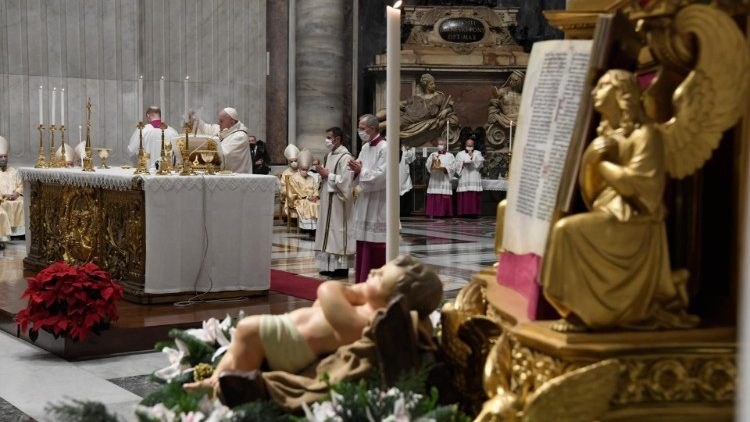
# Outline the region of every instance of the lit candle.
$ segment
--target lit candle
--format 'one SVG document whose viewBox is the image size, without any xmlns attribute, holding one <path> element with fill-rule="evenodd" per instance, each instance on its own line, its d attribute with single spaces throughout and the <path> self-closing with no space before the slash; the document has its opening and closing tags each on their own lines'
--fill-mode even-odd
<svg viewBox="0 0 750 422">
<path fill-rule="evenodd" d="M 424 147 L 422 149 L 422 156 L 425 157 L 427 156 L 427 149 L 428 148 Z"/>
<path fill-rule="evenodd" d="M 160 84 L 160 101 L 161 117 L 161 121 L 165 121 L 166 120 L 165 115 L 166 115 L 165 110 L 165 77 L 161 75 Z"/>
<path fill-rule="evenodd" d="M 513 132 L 513 121 L 510 121 L 510 125 L 509 142 L 509 152 L 512 152 L 512 148 Z"/>
<path fill-rule="evenodd" d="M 39 124 L 43 126 L 43 86 L 40 85 L 39 88 Z"/>
<path fill-rule="evenodd" d="M 137 103 L 139 108 L 138 111 L 138 119 L 140 122 L 143 118 L 144 113 L 143 98 L 143 77 L 141 74 L 138 78 L 138 91 L 137 95 L 138 95 Z"/>
<path fill-rule="evenodd" d="M 184 108 L 185 116 L 189 115 L 188 114 L 189 100 L 189 87 L 188 89 L 189 76 L 186 76 L 184 80 Z"/>
<path fill-rule="evenodd" d="M 61 90 L 61 115 L 60 122 L 61 126 L 65 126 L 65 90 L 63 87 Z"/>
<path fill-rule="evenodd" d="M 53 87 L 51 98 L 51 111 L 50 124 L 54 126 L 55 124 L 55 113 L 56 93 L 56 87 Z"/>
<path fill-rule="evenodd" d="M 400 12 L 401 1 L 396 1 L 393 7 L 387 6 L 387 56 L 386 79 L 386 115 L 387 122 L 386 135 L 388 144 L 387 151 L 386 192 L 386 260 L 389 261 L 397 257 L 399 253 L 399 193 L 398 153 L 400 142 L 400 108 L 399 104 L 400 94 Z"/>
</svg>

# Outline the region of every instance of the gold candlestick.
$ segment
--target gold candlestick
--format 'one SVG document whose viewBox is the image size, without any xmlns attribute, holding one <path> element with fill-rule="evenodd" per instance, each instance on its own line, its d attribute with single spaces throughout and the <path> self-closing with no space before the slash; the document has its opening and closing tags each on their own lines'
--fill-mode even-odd
<svg viewBox="0 0 750 422">
<path fill-rule="evenodd" d="M 192 130 L 191 122 L 186 122 L 183 128 L 185 135 L 185 146 L 184 150 L 181 150 L 182 164 L 182 170 L 180 173 L 181 176 L 188 176 L 196 174 L 192 165 L 189 158 L 190 154 L 189 143 L 189 135 Z"/>
<path fill-rule="evenodd" d="M 87 108 L 86 138 L 85 151 L 85 156 L 83 159 L 83 171 L 90 172 L 95 171 L 93 164 L 93 160 L 91 152 L 91 142 L 90 138 L 91 122 L 91 113 L 92 105 L 89 97 L 87 103 L 86 109 Z"/>
<path fill-rule="evenodd" d="M 137 126 L 139 130 L 139 139 L 138 162 L 137 167 L 135 170 L 134 174 L 147 174 L 149 173 L 147 168 L 145 154 L 143 148 L 143 135 L 142 133 L 144 126 L 143 122 L 139 122 Z"/>
<path fill-rule="evenodd" d="M 163 121 L 160 126 L 161 130 L 161 148 L 160 153 L 159 168 L 156 175 L 170 175 L 169 167 L 170 167 L 167 160 L 165 146 L 165 130 L 167 126 Z"/>
<path fill-rule="evenodd" d="M 47 163 L 45 158 L 45 154 L 43 142 L 43 137 L 44 125 L 40 123 L 38 127 L 39 133 L 39 152 L 36 164 L 35 163 L 35 168 L 47 168 Z"/>
<path fill-rule="evenodd" d="M 58 161 L 56 155 L 56 151 L 54 148 L 55 140 L 54 142 L 56 127 L 55 125 L 49 125 L 50 139 L 49 153 L 48 164 L 48 168 L 54 168 L 58 167 Z"/>
<path fill-rule="evenodd" d="M 61 156 L 58 161 L 58 166 L 61 167 L 66 168 L 67 166 L 66 153 L 65 138 L 65 134 L 66 130 L 64 125 L 60 125 L 61 139 Z"/>
</svg>

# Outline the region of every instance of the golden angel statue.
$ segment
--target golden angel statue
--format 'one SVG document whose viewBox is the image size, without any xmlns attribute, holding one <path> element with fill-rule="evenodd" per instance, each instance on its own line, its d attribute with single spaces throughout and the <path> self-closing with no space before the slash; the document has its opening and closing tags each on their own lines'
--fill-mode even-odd
<svg viewBox="0 0 750 422">
<path fill-rule="evenodd" d="M 691 19 L 677 16 L 676 22 L 681 30 L 694 35 L 699 47 L 709 44 L 709 48 L 699 49 L 693 69 L 672 95 L 674 116 L 663 124 L 656 123 L 644 114 L 640 89 L 634 74 L 623 70 L 609 70 L 599 80 L 592 93 L 594 107 L 602 115 L 597 136 L 583 153 L 579 182 L 584 201 L 589 211 L 563 218 L 552 229 L 541 273 L 545 296 L 566 320 L 555 327 L 560 330 L 583 328 L 603 329 L 614 328 L 663 329 L 694 327 L 699 319 L 686 313 L 688 299 L 685 287 L 689 275 L 686 270 L 671 271 L 664 217 L 663 195 L 668 174 L 679 179 L 700 169 L 718 145 L 723 132 L 734 125 L 746 106 L 745 101 L 750 83 L 750 56 L 744 38 L 729 17 L 710 7 L 698 5 L 685 8 Z"/>
</svg>

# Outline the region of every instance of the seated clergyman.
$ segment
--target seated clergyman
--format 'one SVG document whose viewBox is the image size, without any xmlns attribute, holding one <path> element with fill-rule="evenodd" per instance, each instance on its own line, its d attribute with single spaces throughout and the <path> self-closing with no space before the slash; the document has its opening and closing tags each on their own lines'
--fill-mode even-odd
<svg viewBox="0 0 750 422">
<path fill-rule="evenodd" d="M 334 352 L 341 346 L 352 343 L 360 339 L 365 328 L 370 325 L 378 310 L 387 306 L 388 302 L 399 293 L 403 295 L 410 310 L 416 311 L 420 317 L 425 317 L 438 306 L 442 298 L 442 284 L 436 273 L 414 258 L 402 255 L 380 268 L 371 271 L 366 282 L 350 286 L 334 281 L 328 281 L 321 284 L 317 291 L 318 298 L 311 307 L 300 308 L 283 315 L 256 315 L 247 317 L 240 321 L 228 350 L 219 363 L 211 378 L 185 386 L 190 389 L 203 386 L 216 388 L 220 374 L 225 371 L 251 371 L 259 369 L 265 360 L 270 369 L 296 373 L 310 365 L 320 357 Z"/>
</svg>

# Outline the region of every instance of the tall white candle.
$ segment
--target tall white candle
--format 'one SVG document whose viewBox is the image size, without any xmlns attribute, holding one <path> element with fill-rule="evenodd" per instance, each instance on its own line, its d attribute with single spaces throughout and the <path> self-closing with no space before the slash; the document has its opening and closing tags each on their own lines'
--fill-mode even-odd
<svg viewBox="0 0 750 422">
<path fill-rule="evenodd" d="M 78 126 L 79 130 L 79 144 L 82 143 L 82 125 L 80 125 Z"/>
<path fill-rule="evenodd" d="M 387 122 L 386 135 L 388 144 L 387 151 L 386 192 L 386 260 L 389 261 L 397 257 L 399 253 L 399 193 L 398 153 L 400 144 L 400 109 L 399 105 L 400 93 L 400 8 L 402 1 L 397 1 L 393 7 L 387 6 L 387 56 L 386 79 L 386 115 Z"/>
<path fill-rule="evenodd" d="M 39 124 L 43 126 L 43 86 L 40 85 L 39 88 Z"/>
<path fill-rule="evenodd" d="M 513 132 L 513 121 L 510 121 L 510 125 L 509 140 L 509 152 L 512 152 L 512 148 Z"/>
<path fill-rule="evenodd" d="M 143 76 L 139 74 L 138 81 L 138 96 L 137 103 L 139 108 L 138 111 L 138 121 L 142 121 L 144 114 L 144 107 L 143 103 L 144 99 L 143 94 Z"/>
<path fill-rule="evenodd" d="M 166 120 L 165 115 L 165 77 L 161 75 L 160 84 L 160 102 L 161 116 L 161 120 L 164 121 Z"/>
<path fill-rule="evenodd" d="M 53 87 L 51 98 L 51 112 L 50 123 L 51 125 L 55 125 L 55 113 L 56 93 L 56 87 Z"/>
<path fill-rule="evenodd" d="M 63 87 L 61 90 L 61 115 L 60 122 L 61 126 L 65 126 L 65 90 Z"/>
<path fill-rule="evenodd" d="M 184 80 L 184 112 L 186 117 L 188 115 L 189 107 L 189 89 L 188 84 L 189 80 L 189 76 L 186 76 Z"/>
<path fill-rule="evenodd" d="M 447 119 L 446 124 L 446 138 L 445 136 L 446 146 L 449 142 L 450 132 L 450 123 Z"/>
</svg>

